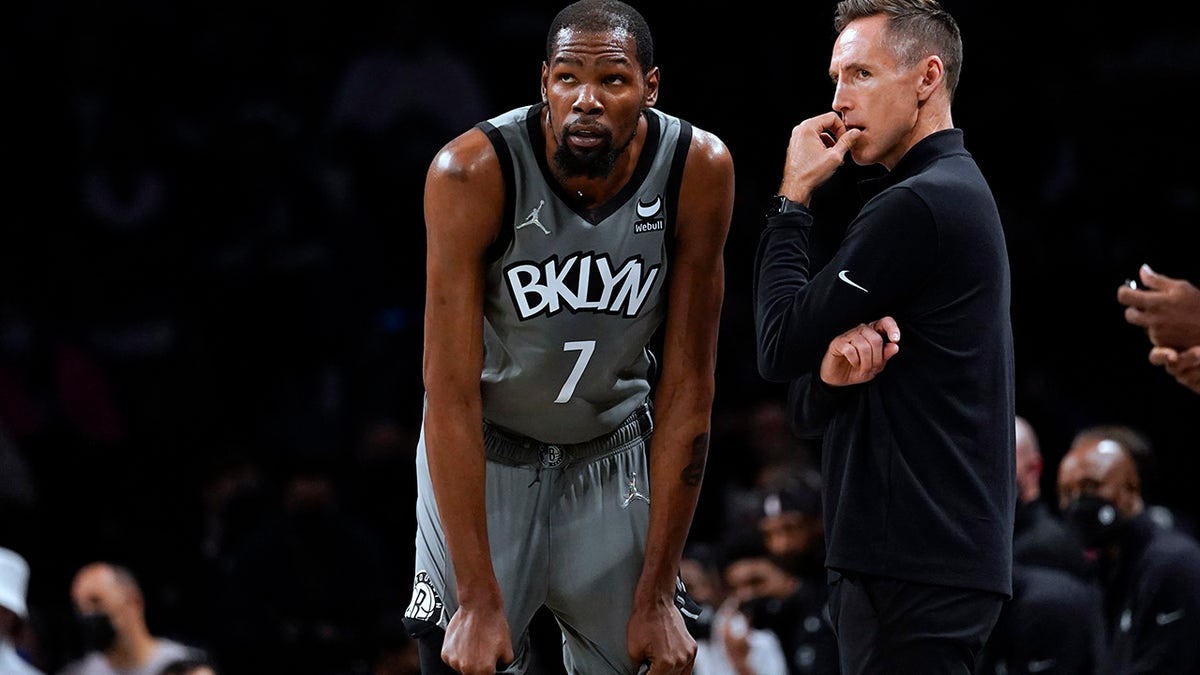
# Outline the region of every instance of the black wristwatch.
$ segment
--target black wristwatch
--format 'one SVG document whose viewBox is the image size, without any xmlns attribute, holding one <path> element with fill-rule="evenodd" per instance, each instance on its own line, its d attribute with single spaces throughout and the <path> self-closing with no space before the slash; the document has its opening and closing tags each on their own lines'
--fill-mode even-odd
<svg viewBox="0 0 1200 675">
<path fill-rule="evenodd" d="M 803 204 L 793 201 L 782 195 L 775 195 L 769 201 L 764 215 L 769 218 L 778 215 L 791 212 L 806 211 L 807 209 Z"/>
</svg>

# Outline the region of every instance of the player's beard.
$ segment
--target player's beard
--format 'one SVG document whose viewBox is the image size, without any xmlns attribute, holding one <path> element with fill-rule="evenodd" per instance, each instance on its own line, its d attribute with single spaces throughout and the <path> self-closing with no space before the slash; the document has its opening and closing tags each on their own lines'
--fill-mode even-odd
<svg viewBox="0 0 1200 675">
<path fill-rule="evenodd" d="M 582 177 L 591 179 L 607 177 L 611 175 L 621 154 L 628 148 L 636 136 L 636 124 L 633 131 L 624 143 L 618 147 L 614 145 L 610 135 L 605 143 L 595 148 L 583 151 L 574 151 L 567 141 L 569 128 L 564 128 L 559 136 L 557 147 L 553 156 L 554 164 L 563 178 Z"/>
</svg>

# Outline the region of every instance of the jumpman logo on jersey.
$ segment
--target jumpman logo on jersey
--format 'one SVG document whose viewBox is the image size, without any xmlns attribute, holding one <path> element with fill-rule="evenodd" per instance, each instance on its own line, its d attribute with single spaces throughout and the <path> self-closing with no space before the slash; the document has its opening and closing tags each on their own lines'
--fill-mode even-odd
<svg viewBox="0 0 1200 675">
<path fill-rule="evenodd" d="M 517 230 L 530 225 L 536 225 L 545 235 L 549 235 L 550 231 L 540 222 L 539 217 L 540 210 L 544 205 L 544 200 L 540 200 L 538 206 L 531 210 L 530 212 L 526 217 L 525 221 L 516 227 Z"/>
<path fill-rule="evenodd" d="M 648 504 L 650 503 L 648 498 L 640 492 L 636 484 L 636 473 L 631 473 L 628 483 L 627 492 L 622 504 L 622 509 L 627 509 L 633 501 L 640 500 Z"/>
</svg>

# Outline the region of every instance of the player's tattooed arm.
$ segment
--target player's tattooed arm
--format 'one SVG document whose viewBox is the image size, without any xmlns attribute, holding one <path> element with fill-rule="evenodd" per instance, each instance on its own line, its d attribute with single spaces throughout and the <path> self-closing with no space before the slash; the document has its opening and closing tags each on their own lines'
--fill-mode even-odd
<svg viewBox="0 0 1200 675">
<path fill-rule="evenodd" d="M 692 442 L 690 460 L 681 473 L 682 482 L 690 487 L 698 487 L 701 483 L 704 471 L 709 444 L 709 434 L 705 432 L 696 436 Z"/>
</svg>

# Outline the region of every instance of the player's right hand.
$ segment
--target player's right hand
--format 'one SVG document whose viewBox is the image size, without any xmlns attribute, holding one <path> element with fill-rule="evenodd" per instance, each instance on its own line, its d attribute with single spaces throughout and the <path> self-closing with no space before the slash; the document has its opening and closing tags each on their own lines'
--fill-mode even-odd
<svg viewBox="0 0 1200 675">
<path fill-rule="evenodd" d="M 442 661 L 463 675 L 493 675 L 515 659 L 508 623 L 502 608 L 475 608 L 459 607 L 448 624 L 441 654 Z"/>
</svg>

